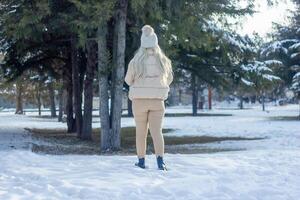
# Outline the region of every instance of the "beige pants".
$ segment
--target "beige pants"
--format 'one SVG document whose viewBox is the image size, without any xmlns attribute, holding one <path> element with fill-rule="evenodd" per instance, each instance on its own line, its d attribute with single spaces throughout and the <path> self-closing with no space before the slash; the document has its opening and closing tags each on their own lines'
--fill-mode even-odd
<svg viewBox="0 0 300 200">
<path fill-rule="evenodd" d="M 165 112 L 165 108 L 164 101 L 160 99 L 132 99 L 132 108 L 135 121 L 136 125 L 136 144 L 137 154 L 139 158 L 145 157 L 146 151 L 146 143 L 148 132 L 148 128 L 150 129 L 150 133 L 153 141 L 156 156 L 163 156 L 164 152 L 164 139 L 162 134 L 162 130 L 163 120 Z"/>
</svg>

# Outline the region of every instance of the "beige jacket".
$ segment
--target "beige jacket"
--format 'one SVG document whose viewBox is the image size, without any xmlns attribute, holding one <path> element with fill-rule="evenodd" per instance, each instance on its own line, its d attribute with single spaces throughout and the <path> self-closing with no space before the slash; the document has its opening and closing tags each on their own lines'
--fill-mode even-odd
<svg viewBox="0 0 300 200">
<path fill-rule="evenodd" d="M 130 100 L 138 98 L 162 99 L 165 100 L 168 98 L 169 86 L 173 80 L 173 75 L 170 73 L 168 76 L 166 83 L 163 82 L 162 77 L 160 74 L 159 68 L 159 64 L 157 60 L 154 56 L 151 55 L 145 60 L 146 74 L 144 77 L 139 77 L 141 78 L 136 77 L 133 69 L 132 60 L 129 63 L 127 72 L 125 78 L 125 82 L 130 86 L 129 91 L 129 98 Z"/>
</svg>

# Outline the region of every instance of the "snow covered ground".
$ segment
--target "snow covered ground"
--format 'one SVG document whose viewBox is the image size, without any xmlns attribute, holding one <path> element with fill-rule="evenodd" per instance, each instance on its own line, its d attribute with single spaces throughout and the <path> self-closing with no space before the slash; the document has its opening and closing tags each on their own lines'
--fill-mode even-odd
<svg viewBox="0 0 300 200">
<path fill-rule="evenodd" d="M 0 151 L 0 161 L 1 165 L 0 176 L 0 199 L 70 199 L 74 200 L 81 199 L 167 199 L 188 199 L 227 200 L 231 199 L 242 200 L 252 200 L 256 199 L 271 200 L 298 200 L 300 195 L 300 153 L 296 151 L 257 151 L 193 155 L 167 155 L 167 161 L 170 171 L 164 172 L 156 170 L 154 155 L 148 158 L 149 169 L 145 170 L 135 168 L 132 164 L 136 158 L 132 156 L 59 156 L 39 155 L 26 151 L 15 151 L 10 152 Z"/>
<path fill-rule="evenodd" d="M 31 142 L 30 135 L 22 130 L 26 127 L 33 128 L 65 128 L 65 124 L 59 123 L 52 119 L 45 119 L 28 116 L 16 116 L 9 113 L 0 113 L 0 199 L 45 199 L 49 200 L 76 199 L 172 199 L 247 200 L 298 200 L 300 196 L 300 122 L 287 120 L 270 120 L 271 118 L 281 116 L 298 116 L 298 105 L 290 105 L 281 107 L 268 107 L 268 112 L 262 112 L 258 106 L 248 110 L 223 110 L 219 109 L 204 112 L 233 114 L 233 116 L 227 117 L 167 117 L 164 122 L 165 128 L 176 128 L 175 132 L 168 133 L 179 137 L 189 135 L 237 136 L 250 137 L 266 137 L 266 140 L 215 143 L 203 145 L 214 147 L 235 147 L 246 148 L 246 151 L 223 152 L 214 154 L 174 155 L 166 154 L 165 159 L 170 170 L 166 172 L 156 170 L 155 156 L 151 155 L 147 157 L 148 170 L 144 170 L 133 167 L 136 156 L 88 156 L 70 155 L 60 156 L 36 154 L 26 150 Z M 180 106 L 166 109 L 168 113 L 190 112 L 192 108 Z M 123 118 L 121 126 L 133 126 L 134 122 L 132 118 Z M 94 127 L 99 126 L 99 119 L 94 119 Z"/>
</svg>

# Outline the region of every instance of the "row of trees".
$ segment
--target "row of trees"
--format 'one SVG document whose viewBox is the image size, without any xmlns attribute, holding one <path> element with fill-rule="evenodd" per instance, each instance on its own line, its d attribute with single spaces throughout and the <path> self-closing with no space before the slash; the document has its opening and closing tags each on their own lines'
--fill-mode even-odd
<svg viewBox="0 0 300 200">
<path fill-rule="evenodd" d="M 17 88 L 16 95 L 18 104 L 17 113 L 22 113 L 22 96 L 28 88 L 23 86 L 29 83 L 35 84 L 37 104 L 40 106 L 41 91 L 46 87 L 49 92 L 49 100 L 53 116 L 56 115 L 53 97 L 56 90 L 59 98 L 59 121 L 64 111 L 67 117 L 68 132 L 75 132 L 79 138 L 88 140 L 92 138 L 92 108 L 93 95 L 99 95 L 100 103 L 101 138 L 101 147 L 103 151 L 120 149 L 121 120 L 123 91 L 128 91 L 128 86 L 124 84 L 124 76 L 127 64 L 140 44 L 140 29 L 145 23 L 153 26 L 159 36 L 159 43 L 173 62 L 175 74 L 174 84 L 184 82 L 190 84 L 193 91 L 193 114 L 197 114 L 198 91 L 204 86 L 221 89 L 230 89 L 234 88 L 242 99 L 245 90 L 243 88 L 255 86 L 258 94 L 264 95 L 268 84 L 278 79 L 271 68 L 283 62 L 266 59 L 262 60 L 258 42 L 239 35 L 232 30 L 232 24 L 226 19 L 236 18 L 253 13 L 253 0 L 248 0 L 245 6 L 241 7 L 236 0 L 213 1 L 209 0 L 160 1 L 132 0 L 35 0 L 31 1 L 13 0 L 2 0 L 0 6 L 0 43 L 1 51 L 4 56 L 1 66 L 1 77 L 5 82 L 5 86 L 13 85 Z M 131 104 L 128 100 L 129 116 L 131 112 Z"/>
</svg>

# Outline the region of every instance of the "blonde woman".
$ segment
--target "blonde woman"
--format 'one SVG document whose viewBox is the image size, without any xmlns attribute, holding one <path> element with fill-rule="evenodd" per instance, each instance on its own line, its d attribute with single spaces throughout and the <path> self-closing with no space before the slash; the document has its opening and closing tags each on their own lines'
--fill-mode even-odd
<svg viewBox="0 0 300 200">
<path fill-rule="evenodd" d="M 153 28 L 148 25 L 142 27 L 141 45 L 131 61 L 129 63 L 127 72 L 125 78 L 125 82 L 130 86 L 129 93 L 129 98 L 132 102 L 133 113 L 136 126 L 136 146 L 138 161 L 135 165 L 141 168 L 145 168 L 146 140 L 149 128 L 153 140 L 155 152 L 157 160 L 157 165 L 160 170 L 167 170 L 163 160 L 164 152 L 164 139 L 162 133 L 163 117 L 164 119 L 165 109 L 164 101 L 168 98 L 169 86 L 173 80 L 173 74 L 171 62 L 169 58 L 167 58 L 158 45 L 158 40 Z"/>
</svg>

